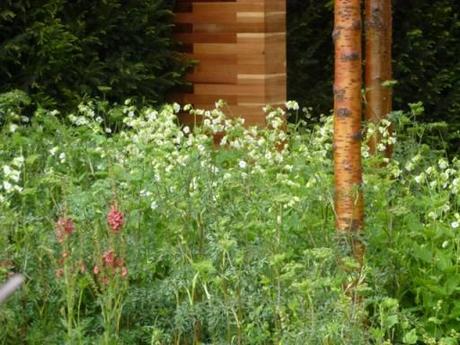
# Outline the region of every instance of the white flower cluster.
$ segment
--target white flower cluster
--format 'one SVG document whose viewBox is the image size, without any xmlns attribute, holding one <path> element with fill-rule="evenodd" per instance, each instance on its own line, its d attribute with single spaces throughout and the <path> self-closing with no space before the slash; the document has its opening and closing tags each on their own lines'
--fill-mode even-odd
<svg viewBox="0 0 460 345">
<path fill-rule="evenodd" d="M 6 202 L 7 198 L 6 197 L 7 195 L 18 192 L 22 192 L 23 188 L 20 186 L 21 176 L 21 171 L 24 165 L 24 156 L 18 156 L 13 159 L 8 165 L 3 165 L 2 170 L 2 183 L 0 186 L 0 191 L 4 192 L 0 194 L 0 203 Z"/>
<path fill-rule="evenodd" d="M 397 141 L 396 133 L 393 129 L 392 122 L 384 118 L 378 124 L 370 123 L 368 124 L 366 132 L 366 137 L 362 149 L 363 157 L 368 159 L 369 155 L 369 148 L 365 143 L 369 143 L 371 138 L 376 137 L 378 142 L 376 147 L 377 151 L 382 153 L 386 151 L 388 147 L 395 145 Z"/>
</svg>

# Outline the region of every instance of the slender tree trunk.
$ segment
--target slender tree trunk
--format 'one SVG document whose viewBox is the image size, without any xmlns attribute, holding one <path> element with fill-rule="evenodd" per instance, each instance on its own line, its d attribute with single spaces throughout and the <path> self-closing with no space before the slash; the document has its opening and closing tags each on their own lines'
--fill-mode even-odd
<svg viewBox="0 0 460 345">
<path fill-rule="evenodd" d="M 383 83 L 392 79 L 391 51 L 392 39 L 392 21 L 391 0 L 366 0 L 365 5 L 365 17 L 366 23 L 365 27 L 366 37 L 366 65 L 365 74 L 366 96 L 366 119 L 372 123 L 378 123 L 391 112 L 392 104 L 392 91 L 391 87 L 385 86 Z M 379 134 L 377 131 L 371 138 L 368 144 L 372 155 L 376 153 L 378 144 L 380 140 Z M 391 147 L 387 147 L 387 156 L 391 156 Z"/>
<path fill-rule="evenodd" d="M 362 136 L 361 131 L 362 104 L 361 99 L 362 76 L 361 21 L 361 0 L 335 0 L 335 23 L 333 35 L 335 43 L 334 119 L 334 159 L 336 227 L 339 232 L 344 232 L 353 239 L 352 247 L 356 258 L 362 263 L 363 247 L 354 235 L 362 229 L 364 214 L 363 210 L 364 206 L 361 186 L 362 182 L 361 145 Z"/>
<path fill-rule="evenodd" d="M 385 70 L 384 57 L 385 40 L 386 38 L 385 31 L 384 8 L 386 0 L 366 0 L 365 5 L 365 40 L 366 44 L 365 75 L 366 97 L 365 115 L 367 120 L 372 123 L 378 123 L 383 117 L 385 113 L 384 104 L 385 91 L 383 85 Z M 368 142 L 371 153 L 375 154 L 379 139 L 378 133 L 375 133 Z"/>
<path fill-rule="evenodd" d="M 384 15 L 385 25 L 385 29 L 384 66 L 384 76 L 386 81 L 390 81 L 393 79 L 392 56 L 392 52 L 393 36 L 392 32 L 393 28 L 392 3 L 392 0 L 385 0 Z M 387 117 L 393 108 L 393 91 L 392 87 L 386 86 L 384 93 L 384 113 Z M 393 151 L 392 145 L 388 145 L 386 149 L 386 156 L 391 158 Z"/>
</svg>

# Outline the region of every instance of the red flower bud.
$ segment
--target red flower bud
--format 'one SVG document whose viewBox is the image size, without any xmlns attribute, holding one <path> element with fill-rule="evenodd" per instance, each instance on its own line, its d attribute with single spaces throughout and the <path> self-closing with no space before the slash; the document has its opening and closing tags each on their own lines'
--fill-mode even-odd
<svg viewBox="0 0 460 345">
<path fill-rule="evenodd" d="M 111 267 L 114 266 L 115 260 L 115 254 L 113 250 L 111 249 L 106 251 L 105 251 L 102 256 L 102 257 L 104 264 Z"/>
</svg>

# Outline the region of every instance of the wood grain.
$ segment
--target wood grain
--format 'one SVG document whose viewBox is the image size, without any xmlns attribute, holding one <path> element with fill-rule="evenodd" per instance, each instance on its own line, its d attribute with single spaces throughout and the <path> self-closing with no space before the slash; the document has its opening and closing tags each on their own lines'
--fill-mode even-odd
<svg viewBox="0 0 460 345">
<path fill-rule="evenodd" d="M 184 43 L 184 56 L 197 61 L 196 65 L 186 78 L 193 84 L 190 92 L 184 92 L 173 95 L 174 99 L 182 103 L 191 103 L 196 108 L 212 109 L 216 100 L 223 99 L 228 103 L 226 110 L 229 116 L 241 116 L 245 118 L 248 125 L 265 125 L 265 117 L 261 108 L 265 105 L 283 105 L 286 99 L 286 5 L 284 0 L 176 0 L 176 39 Z M 183 116 L 183 122 L 190 122 L 190 116 Z"/>
</svg>

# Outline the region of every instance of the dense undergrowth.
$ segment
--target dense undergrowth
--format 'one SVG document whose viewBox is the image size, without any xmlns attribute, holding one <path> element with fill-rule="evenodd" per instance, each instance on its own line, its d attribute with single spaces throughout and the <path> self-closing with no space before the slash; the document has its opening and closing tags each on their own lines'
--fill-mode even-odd
<svg viewBox="0 0 460 345">
<path fill-rule="evenodd" d="M 335 235 L 334 222 L 331 151 L 332 119 L 324 116 L 312 129 L 301 123 L 284 127 L 282 110 L 267 110 L 269 129 L 245 128 L 240 120 L 224 119 L 225 105 L 211 112 L 187 110 L 204 119 L 203 126 L 193 129 L 177 125 L 178 105 L 168 105 L 159 110 L 136 107 L 129 102 L 112 108 L 106 103 L 89 102 L 68 115 L 38 109 L 33 119 L 21 118 L 20 108 L 5 110 L 0 142 L 0 229 L 0 282 L 12 272 L 23 272 L 26 277 L 25 287 L 0 308 L 0 344 L 313 344 L 458 344 L 460 328 L 459 216 L 460 160 L 447 160 L 444 154 L 419 143 L 427 128 L 415 125 L 412 116 L 419 112 L 416 104 L 409 114 L 395 113 L 391 116 L 397 130 L 394 160 L 385 163 L 382 156 L 370 157 L 363 148 L 365 169 L 364 188 L 367 206 L 365 240 L 367 244 L 365 267 L 358 271 L 346 240 Z M 353 305 L 346 287 L 357 280 L 364 302 Z M 390 143 L 396 139 L 388 136 L 389 121 L 376 128 Z M 219 146 L 213 143 L 213 133 L 224 133 Z M 296 104 L 288 104 L 295 116 Z"/>
</svg>

